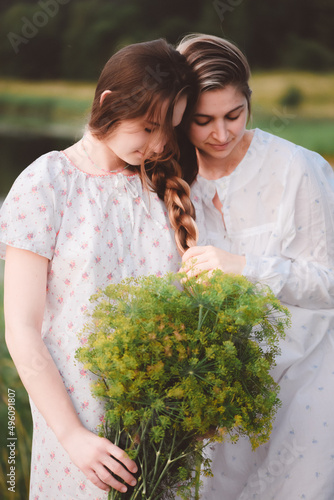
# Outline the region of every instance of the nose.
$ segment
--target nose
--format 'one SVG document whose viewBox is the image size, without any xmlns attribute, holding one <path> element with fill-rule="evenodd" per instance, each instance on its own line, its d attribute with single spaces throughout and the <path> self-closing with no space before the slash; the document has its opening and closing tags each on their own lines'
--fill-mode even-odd
<svg viewBox="0 0 334 500">
<path fill-rule="evenodd" d="M 161 154 L 165 148 L 166 142 L 165 140 L 162 140 L 155 144 L 154 143 L 152 149 L 153 153 L 157 154 Z"/>
<path fill-rule="evenodd" d="M 223 143 L 227 141 L 228 135 L 227 128 L 225 123 L 223 120 L 219 120 L 214 123 L 214 127 L 212 133 L 212 137 L 220 143 Z"/>
</svg>

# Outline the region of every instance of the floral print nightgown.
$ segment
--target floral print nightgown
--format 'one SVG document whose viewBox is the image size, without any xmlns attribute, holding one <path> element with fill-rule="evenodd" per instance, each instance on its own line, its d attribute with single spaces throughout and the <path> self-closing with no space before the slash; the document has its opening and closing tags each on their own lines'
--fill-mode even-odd
<svg viewBox="0 0 334 500">
<path fill-rule="evenodd" d="M 93 377 L 74 358 L 76 349 L 86 341 L 85 337 L 78 335 L 87 319 L 84 313 L 92 306 L 89 301 L 90 296 L 111 283 L 116 283 L 126 277 L 153 274 L 162 275 L 168 271 L 177 271 L 181 263 L 165 207 L 156 194 L 143 191 L 141 181 L 137 175 L 126 176 L 121 173 L 116 174 L 92 175 L 82 171 L 68 159 L 64 152 L 53 151 L 39 158 L 24 171 L 15 182 L 2 207 L 0 217 L 0 256 L 4 259 L 6 244 L 37 253 L 49 259 L 46 304 L 42 333 L 44 341 L 60 372 L 68 392 L 83 424 L 90 430 L 96 432 L 103 418 L 103 404 L 91 395 L 90 383 Z M 40 413 L 31 401 L 33 420 L 33 440 L 31 474 L 30 500 L 106 499 L 108 494 L 93 485 L 71 461 Z M 42 360 L 36 360 L 36 371 Z"/>
</svg>

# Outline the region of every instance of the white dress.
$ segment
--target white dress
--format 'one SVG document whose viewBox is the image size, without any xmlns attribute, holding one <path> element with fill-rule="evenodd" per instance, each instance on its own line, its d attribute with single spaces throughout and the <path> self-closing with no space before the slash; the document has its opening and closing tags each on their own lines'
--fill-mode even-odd
<svg viewBox="0 0 334 500">
<path fill-rule="evenodd" d="M 85 173 L 72 164 L 63 152 L 54 151 L 39 158 L 19 176 L 2 206 L 0 218 L 0 257 L 5 258 L 5 244 L 37 253 L 49 259 L 46 306 L 42 332 L 43 339 L 62 376 L 64 383 L 83 424 L 95 433 L 103 417 L 103 404 L 91 396 L 90 382 L 93 378 L 74 358 L 75 350 L 86 341 L 85 337 L 78 335 L 87 319 L 84 312 L 93 306 L 89 301 L 90 295 L 112 283 L 116 283 L 126 277 L 152 274 L 161 275 L 170 270 L 177 271 L 180 265 L 180 257 L 175 246 L 174 233 L 170 227 L 165 206 L 154 193 L 144 192 L 138 175 L 127 176 L 120 174 L 92 175 Z M 32 402 L 33 439 L 30 500 L 106 499 L 108 494 L 91 484 L 72 462 Z M 44 360 L 36 359 L 34 366 L 36 373 Z"/>
<path fill-rule="evenodd" d="M 214 479 L 204 479 L 202 500 L 334 500 L 334 494 L 334 228 L 334 176 L 331 166 L 317 154 L 256 128 L 248 153 L 232 174 L 217 180 L 207 180 L 199 176 L 192 189 L 201 237 L 200 244 L 212 244 L 233 253 L 247 255 L 244 275 L 253 281 L 260 281 L 269 285 L 275 293 L 289 308 L 292 314 L 292 325 L 281 345 L 281 352 L 272 374 L 281 386 L 280 397 L 283 403 L 277 414 L 270 441 L 252 453 L 248 440 L 243 438 L 235 445 L 224 443 L 211 450 Z M 211 202 L 216 190 L 223 205 L 224 223 L 221 215 Z"/>
</svg>

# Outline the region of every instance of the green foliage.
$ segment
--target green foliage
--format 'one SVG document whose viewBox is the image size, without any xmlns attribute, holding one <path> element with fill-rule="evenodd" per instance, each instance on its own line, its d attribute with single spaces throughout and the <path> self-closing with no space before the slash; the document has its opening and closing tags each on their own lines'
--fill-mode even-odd
<svg viewBox="0 0 334 500">
<path fill-rule="evenodd" d="M 287 68 L 293 68 L 299 70 L 324 71 L 332 70 L 334 66 L 334 54 L 332 48 L 326 47 L 317 40 L 307 39 L 299 37 L 292 33 L 286 39 L 284 44 L 281 49 L 281 57 L 282 65 Z"/>
<path fill-rule="evenodd" d="M 0 35 L 3 42 L 0 46 L 0 74 L 33 79 L 60 78 L 83 79 L 96 79 L 104 63 L 116 49 L 125 44 L 163 37 L 173 44 L 185 34 L 191 32 L 201 32 L 220 35 L 236 42 L 246 53 L 253 67 L 271 68 L 279 66 L 284 67 L 305 68 L 312 70 L 331 70 L 334 66 L 333 53 L 334 41 L 333 28 L 334 4 L 328 0 L 304 0 L 301 13 L 301 3 L 282 0 L 275 3 L 275 13 L 273 17 L 271 3 L 258 0 L 236 2 L 219 0 L 207 2 L 199 0 L 171 0 L 163 2 L 152 0 L 73 0 L 63 3 L 53 0 L 24 0 L 18 1 L 2 0 L 0 7 Z"/>
<path fill-rule="evenodd" d="M 277 135 L 294 143 L 316 152 L 326 157 L 333 167 L 334 147 L 334 143 L 333 139 L 334 133 L 334 124 L 332 119 L 314 119 L 299 117 L 295 117 L 286 123 L 280 122 L 275 118 L 273 120 L 273 115 L 254 113 L 254 118 L 251 123 L 251 128 L 257 127 L 269 132 Z"/>
<path fill-rule="evenodd" d="M 285 92 L 280 99 L 279 103 L 283 106 L 292 107 L 298 107 L 302 102 L 304 98 L 302 92 L 298 87 L 294 86 L 290 86 Z"/>
<path fill-rule="evenodd" d="M 99 376 L 91 388 L 96 396 L 105 400 L 106 406 L 104 433 L 111 440 L 126 450 L 138 463 L 141 471 L 137 486 L 123 497 L 116 491 L 111 492 L 111 499 L 147 499 L 173 498 L 178 486 L 184 498 L 190 498 L 190 488 L 196 485 L 197 476 L 191 473 L 204 462 L 203 443 L 197 437 L 210 435 L 210 442 L 228 438 L 235 442 L 240 435 L 248 435 L 253 448 L 269 439 L 273 418 L 280 403 L 278 397 L 279 388 L 269 373 L 279 349 L 278 342 L 289 322 L 288 313 L 269 289 L 263 289 L 240 276 L 226 275 L 217 270 L 213 274 L 187 280 L 180 284 L 180 275 L 171 273 L 163 278 L 151 276 L 125 280 L 108 288 L 91 299 L 97 304 L 83 334 L 89 333 L 87 344 L 77 351 L 77 357 L 87 369 Z M 210 475 L 209 464 L 205 461 L 204 468 Z"/>
</svg>

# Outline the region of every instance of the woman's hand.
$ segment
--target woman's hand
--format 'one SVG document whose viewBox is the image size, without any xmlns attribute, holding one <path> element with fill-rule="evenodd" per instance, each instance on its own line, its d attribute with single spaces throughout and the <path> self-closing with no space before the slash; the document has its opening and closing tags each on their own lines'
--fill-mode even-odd
<svg viewBox="0 0 334 500">
<path fill-rule="evenodd" d="M 136 480 L 129 472 L 136 473 L 138 469 L 136 464 L 128 456 L 122 449 L 111 443 L 108 439 L 100 437 L 86 429 L 81 425 L 61 439 L 61 443 L 69 455 L 74 464 L 78 467 L 93 484 L 103 490 L 109 491 L 110 487 L 122 492 L 127 492 L 126 486 L 116 479 L 111 472 L 121 478 L 127 483 L 132 486 L 136 485 Z"/>
<path fill-rule="evenodd" d="M 210 271 L 216 269 L 221 269 L 224 273 L 241 274 L 246 264 L 246 260 L 245 256 L 236 255 L 215 247 L 213 246 L 196 246 L 188 249 L 184 254 L 182 258 L 183 264 L 182 271 L 186 272 L 188 277 L 196 276 L 197 275 L 204 271 Z"/>
</svg>

